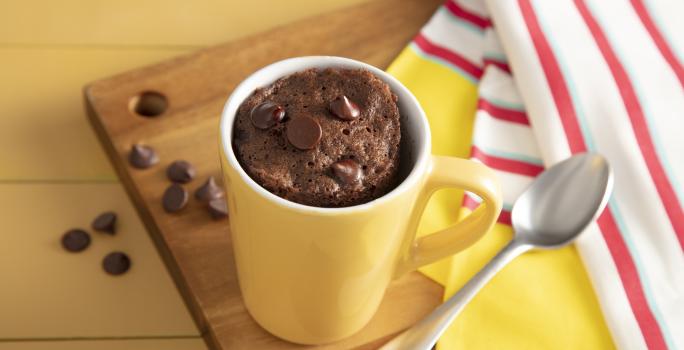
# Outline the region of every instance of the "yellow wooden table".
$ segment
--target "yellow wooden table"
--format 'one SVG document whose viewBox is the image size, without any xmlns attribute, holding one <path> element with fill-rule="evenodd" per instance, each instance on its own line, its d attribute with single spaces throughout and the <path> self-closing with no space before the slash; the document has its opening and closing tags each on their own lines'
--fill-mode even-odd
<svg viewBox="0 0 684 350">
<path fill-rule="evenodd" d="M 205 345 L 182 300 L 108 162 L 85 117 L 82 105 L 81 88 L 87 82 L 205 46 L 222 42 L 305 17 L 362 1 L 356 0 L 317 1 L 311 0 L 207 1 L 158 0 L 136 1 L 131 0 L 111 1 L 100 0 L 26 1 L 0 0 L 0 279 L 0 349 L 203 349 Z M 76 254 L 65 253 L 59 243 L 62 233 L 72 227 L 88 228 L 93 217 L 106 209 L 119 213 L 119 228 L 116 237 L 92 233 L 93 242 L 86 251 Z M 134 266 L 127 274 L 117 277 L 107 276 L 100 267 L 102 257 L 111 250 L 123 250 L 131 256 Z"/>
</svg>

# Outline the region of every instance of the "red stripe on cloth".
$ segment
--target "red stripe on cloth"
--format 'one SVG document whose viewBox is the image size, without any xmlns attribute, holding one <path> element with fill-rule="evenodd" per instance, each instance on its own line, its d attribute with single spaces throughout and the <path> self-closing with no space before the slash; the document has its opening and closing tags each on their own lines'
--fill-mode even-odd
<svg viewBox="0 0 684 350">
<path fill-rule="evenodd" d="M 612 212 L 609 206 L 602 214 L 597 222 L 603 237 L 608 247 L 615 264 L 629 303 L 647 346 L 652 349 L 661 349 L 666 348 L 662 332 L 644 296 L 643 288 L 630 253 L 615 222 Z M 518 0 L 518 4 L 532 41 L 534 45 L 561 120 L 571 152 L 576 153 L 587 151 L 573 104 L 558 63 L 540 26 L 535 13 L 529 0 Z"/>
<path fill-rule="evenodd" d="M 684 212 L 671 183 L 665 171 L 650 134 L 648 124 L 643 110 L 632 83 L 621 62 L 615 53 L 603 31 L 596 19 L 590 11 L 583 0 L 574 0 L 575 4 L 591 33 L 603 57 L 606 62 L 617 85 L 632 126 L 633 131 L 652 180 L 656 188 L 663 206 L 679 241 L 681 247 L 684 251 Z"/>
<path fill-rule="evenodd" d="M 463 202 L 462 206 L 463 206 L 471 210 L 475 210 L 479 205 L 480 203 L 473 198 L 472 196 L 467 193 L 465 193 L 463 198 Z M 511 219 L 511 212 L 506 210 L 502 210 L 496 222 L 510 226 L 512 224 Z"/>
<path fill-rule="evenodd" d="M 508 64 L 491 58 L 484 58 L 483 61 L 484 66 L 486 67 L 489 65 L 495 66 L 502 70 L 503 71 L 509 74 L 511 74 L 511 70 Z"/>
<path fill-rule="evenodd" d="M 634 9 L 645 28 L 648 32 L 664 58 L 674 71 L 682 87 L 684 87 L 684 67 L 676 57 L 673 51 L 655 24 L 642 0 L 631 0 L 631 3 Z"/>
<path fill-rule="evenodd" d="M 544 167 L 539 165 L 516 160 L 499 157 L 487 154 L 477 147 L 473 145 L 471 151 L 471 157 L 479 160 L 486 165 L 492 168 L 503 171 L 526 176 L 535 177 L 544 170 Z"/>
<path fill-rule="evenodd" d="M 511 212 L 506 210 L 502 210 L 498 218 L 497 222 L 507 225 L 511 226 L 512 225 L 512 221 Z"/>
<path fill-rule="evenodd" d="M 582 139 L 582 134 L 572 102 L 568 88 L 550 47 L 540 27 L 533 10 L 528 0 L 518 0 L 519 5 L 529 31 L 532 40 L 540 60 L 544 72 L 557 109 L 571 149 L 573 153 L 585 151 L 585 149 Z"/>
<path fill-rule="evenodd" d="M 667 349 L 661 330 L 654 317 L 646 299 L 636 267 L 628 249 L 622 237 L 609 205 L 600 216 L 597 221 L 612 258 L 615 262 L 618 273 L 628 297 L 633 313 L 634 313 L 647 345 L 649 349 Z"/>
<path fill-rule="evenodd" d="M 498 106 L 480 97 L 478 101 L 477 109 L 485 111 L 489 114 L 494 118 L 506 121 L 520 124 L 529 126 L 530 124 L 529 120 L 525 112 L 510 109 Z"/>
<path fill-rule="evenodd" d="M 458 18 L 472 24 L 477 27 L 484 30 L 492 25 L 491 19 L 484 17 L 469 10 L 456 3 L 456 1 L 447 1 L 444 5 L 447 10 L 453 15 Z"/>
<path fill-rule="evenodd" d="M 477 80 L 481 77 L 483 72 L 481 68 L 467 60 L 466 58 L 451 50 L 433 43 L 420 32 L 414 39 L 413 41 L 424 53 L 441 58 L 447 61 L 461 69 L 465 72 L 471 75 Z"/>
</svg>

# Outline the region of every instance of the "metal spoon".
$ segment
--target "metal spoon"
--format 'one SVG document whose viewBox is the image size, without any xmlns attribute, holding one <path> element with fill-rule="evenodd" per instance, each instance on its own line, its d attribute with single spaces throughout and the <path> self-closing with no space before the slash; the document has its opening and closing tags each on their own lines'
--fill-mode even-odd
<svg viewBox="0 0 684 350">
<path fill-rule="evenodd" d="M 569 244 L 599 215 L 605 206 L 612 191 L 613 180 L 612 171 L 605 158 L 597 154 L 582 153 L 556 164 L 539 175 L 518 199 L 515 203 L 512 212 L 512 220 L 515 236 L 500 252 L 459 291 L 426 317 L 382 347 L 381 350 L 426 350 L 431 348 L 449 325 L 483 286 L 508 263 L 521 254 L 533 248 L 553 249 Z"/>
</svg>

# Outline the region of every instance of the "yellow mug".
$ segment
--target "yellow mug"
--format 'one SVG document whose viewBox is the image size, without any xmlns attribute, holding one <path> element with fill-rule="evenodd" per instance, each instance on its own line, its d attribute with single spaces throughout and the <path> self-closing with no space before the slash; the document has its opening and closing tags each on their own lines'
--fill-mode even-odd
<svg viewBox="0 0 684 350">
<path fill-rule="evenodd" d="M 286 59 L 267 66 L 252 74 L 235 89 L 225 105 L 220 124 L 220 145 L 223 174 L 226 185 L 232 240 L 239 282 L 246 307 L 255 320 L 272 334 L 295 343 L 322 344 L 348 337 L 362 328 L 373 316 L 390 281 L 404 273 L 453 254 L 471 245 L 490 229 L 498 217 L 502 204 L 501 191 L 494 172 L 482 164 L 463 159 L 430 155 L 431 138 L 427 119 L 416 98 L 396 79 L 373 66 L 347 58 L 323 56 L 313 56 Z M 395 189 L 383 196 L 365 204 L 340 208 L 323 208 L 303 205 L 286 200 L 271 193 L 252 180 L 239 164 L 232 148 L 233 123 L 238 107 L 255 89 L 269 85 L 279 78 L 310 68 L 328 67 L 359 68 L 367 69 L 386 82 L 397 96 L 401 117 L 402 141 L 402 165 L 405 170 L 405 178 Z M 444 188 L 460 188 L 482 197 L 482 204 L 460 223 L 416 240 L 416 229 L 427 201 L 435 191 Z"/>
</svg>

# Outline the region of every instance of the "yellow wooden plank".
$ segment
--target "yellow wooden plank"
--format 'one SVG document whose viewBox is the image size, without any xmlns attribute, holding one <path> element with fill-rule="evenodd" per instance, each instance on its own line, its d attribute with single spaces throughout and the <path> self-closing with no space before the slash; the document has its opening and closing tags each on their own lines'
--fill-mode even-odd
<svg viewBox="0 0 684 350">
<path fill-rule="evenodd" d="M 83 340 L 61 341 L 32 341 L 10 342 L 0 342 L 0 350 L 90 350 L 94 349 L 101 350 L 149 350 L 153 349 L 176 350 L 201 350 L 208 349 L 201 338 L 192 338 L 190 339 L 132 339 L 110 340 Z"/>
<path fill-rule="evenodd" d="M 330 1 L 308 0 L 254 0 L 250 1 L 230 0 L 219 1 L 207 0 L 192 1 L 180 0 L 120 0 L 116 1 L 102 0 L 66 0 L 58 1 L 24 0 L 20 1 L 2 0 L 0 4 L 0 43 L 25 44 L 77 44 L 156 45 L 207 45 L 225 41 L 313 15 L 361 2 L 366 0 L 338 0 Z"/>
<path fill-rule="evenodd" d="M 88 82 L 141 65 L 159 61 L 186 51 L 178 49 L 74 49 L 0 48 L 0 128 L 0 180 L 12 179 L 51 180 L 61 179 L 82 180 L 114 180 L 115 175 L 85 116 L 82 99 L 82 86 Z"/>
<path fill-rule="evenodd" d="M 197 336 L 199 333 L 176 288 L 120 184 L 0 184 L 0 222 L 2 226 L 0 237 L 0 274 L 2 281 L 0 292 L 0 339 L 35 338 L 113 337 L 148 336 Z M 90 222 L 96 215 L 105 210 L 113 210 L 119 214 L 119 230 L 115 236 L 92 232 L 91 246 L 81 253 L 69 253 L 61 248 L 60 239 L 63 232 L 73 227 L 89 228 Z M 102 271 L 101 262 L 105 254 L 116 250 L 127 252 L 132 260 L 132 267 L 125 275 L 111 276 Z"/>
</svg>

